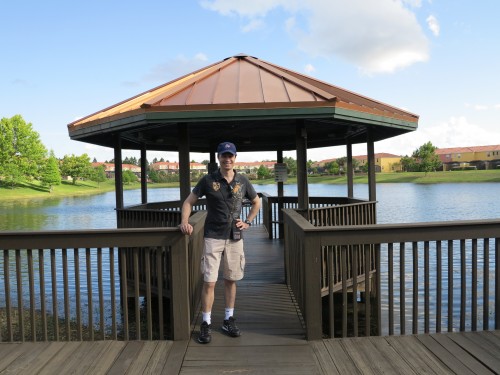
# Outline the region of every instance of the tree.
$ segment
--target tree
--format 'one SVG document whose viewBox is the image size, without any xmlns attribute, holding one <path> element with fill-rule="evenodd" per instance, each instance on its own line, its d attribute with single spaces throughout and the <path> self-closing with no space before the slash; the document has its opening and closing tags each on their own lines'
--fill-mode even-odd
<svg viewBox="0 0 500 375">
<path fill-rule="evenodd" d="M 415 161 L 413 158 L 406 155 L 407 156 L 403 156 L 400 161 L 402 168 L 403 171 L 407 172 L 416 171 L 416 168 Z"/>
<path fill-rule="evenodd" d="M 297 172 L 297 165 L 296 160 L 290 157 L 284 157 L 283 160 L 284 163 L 287 164 L 287 170 L 288 174 L 292 176 L 296 176 Z"/>
<path fill-rule="evenodd" d="M 137 177 L 133 172 L 129 170 L 124 170 L 122 176 L 122 182 L 123 184 L 127 184 L 135 182 L 137 182 Z"/>
<path fill-rule="evenodd" d="M 79 178 L 84 178 L 88 177 L 91 173 L 91 165 L 89 156 L 87 154 L 83 154 L 80 156 L 75 156 L 73 153 L 71 156 L 65 155 L 62 161 L 61 166 L 61 171 L 62 175 L 69 176 L 73 179 L 73 184 L 76 184 L 76 180 Z"/>
<path fill-rule="evenodd" d="M 258 179 L 265 179 L 270 178 L 271 174 L 270 170 L 263 165 L 262 165 L 258 168 L 257 173 Z"/>
<path fill-rule="evenodd" d="M 336 160 L 325 164 L 325 169 L 326 169 L 328 173 L 337 175 L 340 171 L 340 167 Z"/>
<path fill-rule="evenodd" d="M 442 166 L 438 156 L 435 152 L 437 147 L 433 146 L 430 141 L 416 149 L 412 155 L 412 156 L 415 161 L 416 165 L 418 165 L 418 170 L 426 174 L 431 171 L 435 171 Z"/>
<path fill-rule="evenodd" d="M 47 150 L 41 141 L 38 133 L 32 129 L 32 123 L 27 123 L 20 115 L 16 115 L 11 118 L 2 118 L 0 121 L 0 176 L 2 176 L 4 182 L 12 187 L 24 181 L 40 177 L 41 169 L 45 163 L 45 159 L 47 155 Z"/>
<path fill-rule="evenodd" d="M 100 187 L 100 183 L 106 181 L 107 178 L 104 165 L 100 165 L 92 168 L 92 172 L 90 178 L 93 181 L 98 183 L 98 187 Z"/>
<path fill-rule="evenodd" d="M 51 193 L 54 185 L 61 185 L 61 176 L 59 168 L 59 161 L 55 156 L 53 151 L 51 149 L 50 155 L 41 171 L 41 182 L 43 186 L 47 186 L 49 189 L 49 193 Z"/>
</svg>

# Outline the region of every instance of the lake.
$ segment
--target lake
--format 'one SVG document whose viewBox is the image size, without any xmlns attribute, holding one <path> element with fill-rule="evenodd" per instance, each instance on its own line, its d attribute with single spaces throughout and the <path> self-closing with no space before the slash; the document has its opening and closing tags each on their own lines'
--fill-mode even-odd
<svg viewBox="0 0 500 375">
<path fill-rule="evenodd" d="M 486 219 L 500 218 L 500 204 L 496 204 L 498 200 L 499 183 L 476 183 L 419 185 L 407 183 L 377 184 L 377 213 L 378 223 L 402 223 L 440 221 Z M 0 230 L 60 230 L 83 229 L 116 228 L 115 197 L 114 191 L 98 195 L 0 202 Z M 347 190 L 345 186 L 322 184 L 310 184 L 309 189 L 309 196 L 346 196 Z M 180 199 L 178 188 L 149 189 L 148 194 L 150 202 L 174 200 Z M 382 312 L 385 318 L 387 311 L 387 269 L 383 265 L 380 272 L 384 281 L 381 287 L 382 299 Z M 125 205 L 139 204 L 141 200 L 141 190 L 128 190 L 124 192 Z M 358 184 L 354 186 L 354 197 L 368 199 L 368 185 Z M 256 191 L 277 195 L 277 187 L 273 185 L 256 185 Z M 297 196 L 297 187 L 294 185 L 284 185 L 285 196 Z M 405 275 L 410 289 L 412 269 L 408 269 Z M 24 292 L 28 293 L 27 274 L 23 275 Z M 453 306 L 453 311 L 459 311 L 459 295 Z M 109 285 L 105 285 L 105 298 L 109 301 Z M 69 284 L 74 285 L 73 272 L 70 272 Z M 446 278 L 443 285 L 443 298 L 446 298 Z M 5 289 L 0 277 L 0 294 Z M 59 298 L 63 301 L 62 290 L 58 289 Z M 467 261 L 467 269 L 471 268 L 469 255 Z M 51 282 L 47 279 L 47 289 L 51 289 Z M 58 285 L 62 284 L 61 275 L 58 275 Z M 62 303 L 59 307 L 62 316 L 64 312 Z M 82 298 L 85 298 L 85 287 L 82 288 Z M 14 289 L 11 296 L 16 300 L 16 294 Z M 435 267 L 433 256 L 430 267 Z M 67 259 L 72 262 L 71 251 Z M 407 311 L 407 317 L 411 318 L 411 311 Z M 84 256 L 84 248 L 81 252 L 82 260 Z M 411 253 L 407 253 L 407 258 L 411 259 Z M 116 283 L 116 294 L 120 293 Z M 491 300 L 495 295 L 491 289 Z M 387 327 L 383 326 L 383 332 L 386 333 Z M 48 294 L 47 303 L 52 299 Z M 457 262 L 456 270 L 461 266 Z M 46 267 L 50 264 L 47 258 Z M 490 275 L 494 275 L 493 267 Z M 443 318 L 443 326 L 447 322 Z M 48 268 L 46 274 L 51 274 Z M 456 260 L 460 258 L 458 252 Z M 420 285 L 424 280 L 419 280 Z M 119 273 L 117 268 L 115 274 Z"/>
<path fill-rule="evenodd" d="M 407 183 L 377 184 L 377 213 L 378 223 L 401 223 L 485 219 L 500 218 L 499 190 L 500 186 L 496 183 L 435 184 L 425 185 Z M 98 195 L 11 201 L 0 202 L 0 230 L 59 230 L 82 229 L 116 228 L 115 197 L 114 191 Z M 344 185 L 312 184 L 309 187 L 309 196 L 333 196 L 342 197 L 347 195 L 347 189 Z M 178 188 L 162 188 L 148 190 L 148 200 L 152 202 L 174 200 L 180 199 Z M 141 199 L 141 190 L 125 190 L 124 195 L 124 205 L 140 204 Z M 368 185 L 357 183 L 354 187 L 355 198 L 368 199 Z M 255 185 L 257 191 L 277 195 L 277 185 Z M 285 195 L 292 196 L 297 195 L 297 185 L 284 185 Z"/>
</svg>

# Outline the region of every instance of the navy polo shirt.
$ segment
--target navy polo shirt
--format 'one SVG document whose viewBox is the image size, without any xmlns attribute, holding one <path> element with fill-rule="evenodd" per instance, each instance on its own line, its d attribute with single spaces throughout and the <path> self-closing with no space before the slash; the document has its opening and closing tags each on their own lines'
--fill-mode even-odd
<svg viewBox="0 0 500 375">
<path fill-rule="evenodd" d="M 229 239 L 233 217 L 238 218 L 240 217 L 243 197 L 252 200 L 258 195 L 246 176 L 236 172 L 232 182 L 228 184 L 227 180 L 223 177 L 219 170 L 216 171 L 201 178 L 192 192 L 200 198 L 206 195 L 207 201 L 207 217 L 205 223 L 204 235 L 208 238 L 221 239 Z"/>
</svg>

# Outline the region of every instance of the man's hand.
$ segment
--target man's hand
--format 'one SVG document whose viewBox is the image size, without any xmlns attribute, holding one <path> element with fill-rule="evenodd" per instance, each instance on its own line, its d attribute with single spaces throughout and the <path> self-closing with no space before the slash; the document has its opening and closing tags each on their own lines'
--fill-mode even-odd
<svg viewBox="0 0 500 375">
<path fill-rule="evenodd" d="M 187 223 L 185 224 L 181 224 L 180 223 L 179 228 L 183 234 L 187 235 L 191 235 L 193 231 L 193 228 L 191 224 Z"/>
</svg>

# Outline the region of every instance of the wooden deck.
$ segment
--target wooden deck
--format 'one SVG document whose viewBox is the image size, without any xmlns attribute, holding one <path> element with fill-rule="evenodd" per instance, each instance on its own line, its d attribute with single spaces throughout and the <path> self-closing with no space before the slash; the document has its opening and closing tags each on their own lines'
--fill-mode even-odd
<svg viewBox="0 0 500 375">
<path fill-rule="evenodd" d="M 239 283 L 235 315 L 243 336 L 237 338 L 226 337 L 219 329 L 224 309 L 222 284 L 217 286 L 215 303 L 212 320 L 213 332 L 212 344 L 200 345 L 196 341 L 200 320 L 196 322 L 191 340 L 182 342 L 160 341 L 118 341 L 26 343 L 0 343 L 0 374 L 161 374 L 225 374 L 229 373 L 248 374 L 377 374 L 382 373 L 405 374 L 477 374 L 500 373 L 500 331 L 405 336 L 335 339 L 306 342 L 300 314 L 284 281 L 282 246 L 278 240 L 268 240 L 260 227 L 252 227 L 246 238 L 247 265 L 245 279 Z"/>
</svg>

